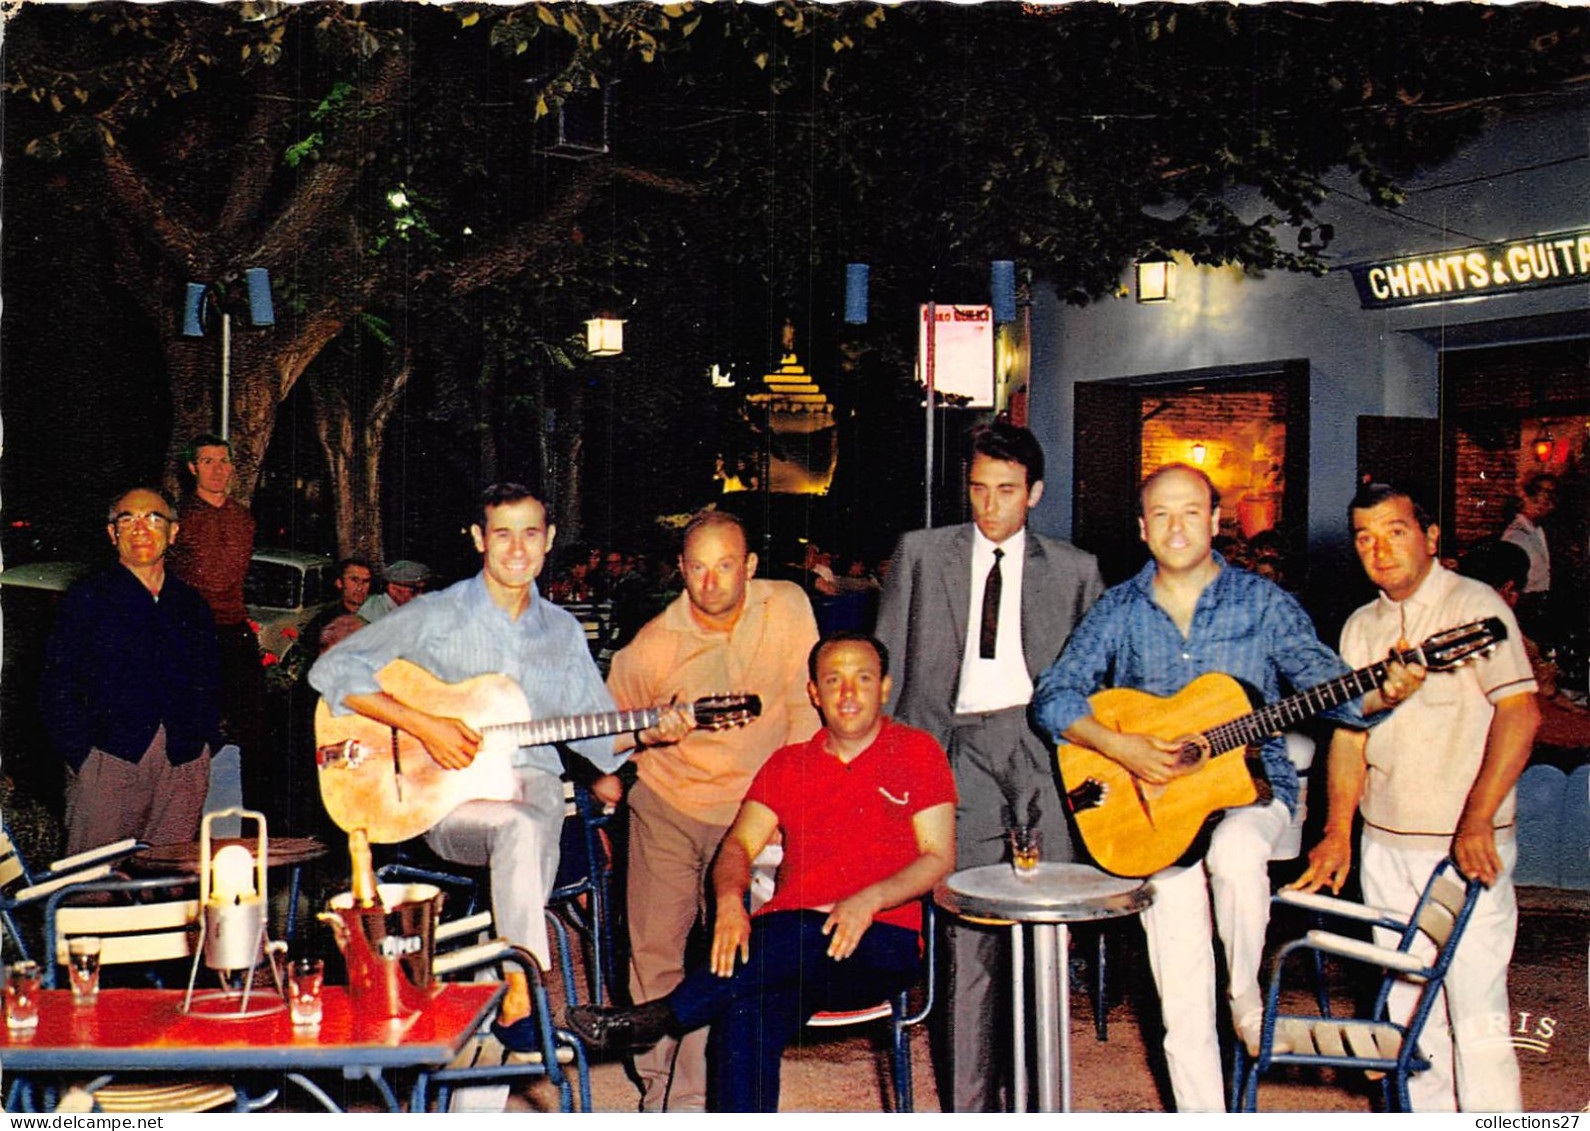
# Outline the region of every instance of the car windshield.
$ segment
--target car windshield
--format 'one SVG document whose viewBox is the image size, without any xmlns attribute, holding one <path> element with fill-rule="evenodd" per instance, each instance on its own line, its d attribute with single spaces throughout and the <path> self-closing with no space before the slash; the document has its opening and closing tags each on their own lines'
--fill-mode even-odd
<svg viewBox="0 0 1590 1131">
<path fill-rule="evenodd" d="M 302 596 L 304 607 L 327 602 L 335 598 L 334 583 L 337 572 L 334 564 L 311 567 L 304 572 L 303 577 L 304 591 Z"/>
<path fill-rule="evenodd" d="M 268 608 L 297 609 L 303 606 L 301 590 L 303 574 L 297 566 L 255 559 L 251 562 L 244 584 L 246 604 Z"/>
</svg>

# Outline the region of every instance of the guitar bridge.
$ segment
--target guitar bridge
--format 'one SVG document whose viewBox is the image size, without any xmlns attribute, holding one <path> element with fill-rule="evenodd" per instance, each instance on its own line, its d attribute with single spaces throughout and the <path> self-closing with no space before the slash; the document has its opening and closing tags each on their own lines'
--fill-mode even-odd
<svg viewBox="0 0 1590 1131">
<path fill-rule="evenodd" d="M 365 761 L 365 749 L 354 739 L 350 738 L 341 742 L 324 745 L 316 748 L 316 764 L 320 768 L 338 767 L 352 769 L 357 768 Z"/>
<path fill-rule="evenodd" d="M 1066 794 L 1066 799 L 1071 812 L 1075 814 L 1099 807 L 1103 802 L 1108 790 L 1107 785 L 1095 778 L 1088 778 Z"/>
</svg>

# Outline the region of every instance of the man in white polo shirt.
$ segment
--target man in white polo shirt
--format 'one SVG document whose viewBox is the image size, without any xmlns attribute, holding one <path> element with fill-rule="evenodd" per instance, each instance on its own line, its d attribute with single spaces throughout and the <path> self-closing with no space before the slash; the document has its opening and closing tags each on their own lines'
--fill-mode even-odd
<svg viewBox="0 0 1590 1131">
<path fill-rule="evenodd" d="M 1416 1111 L 1520 1111 L 1520 1072 L 1509 1036 L 1511 1020 L 1506 981 L 1518 921 L 1512 877 L 1515 860 L 1515 783 L 1527 763 L 1539 719 L 1535 681 L 1512 613 L 1491 587 L 1447 571 L 1436 558 L 1440 529 L 1409 495 L 1393 486 L 1371 483 L 1360 488 L 1349 508 L 1356 550 L 1366 573 L 1382 592 L 1351 616 L 1343 629 L 1341 655 L 1351 666 L 1363 666 L 1442 630 L 1484 618 L 1497 617 L 1508 627 L 1508 638 L 1488 654 L 1452 671 L 1430 673 L 1421 690 L 1371 732 L 1337 731 L 1329 753 L 1327 826 L 1297 887 L 1339 891 L 1352 865 L 1351 831 L 1355 809 L 1363 813 L 1361 884 L 1368 904 L 1410 913 L 1435 866 L 1449 854 L 1463 873 L 1486 884 L 1446 978 L 1443 1000 L 1430 1015 L 1420 1043 L 1432 1066 L 1410 1080 L 1410 1097 Z M 1388 1014 L 1398 1022 L 1408 1019 L 1421 987 L 1405 982 L 1392 990 Z M 1377 929 L 1377 941 L 1395 946 L 1393 933 Z"/>
</svg>

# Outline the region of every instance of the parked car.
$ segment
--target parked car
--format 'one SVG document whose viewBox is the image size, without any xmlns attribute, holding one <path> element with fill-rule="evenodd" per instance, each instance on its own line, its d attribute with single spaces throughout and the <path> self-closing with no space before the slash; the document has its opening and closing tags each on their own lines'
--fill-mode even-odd
<svg viewBox="0 0 1590 1131">
<path fill-rule="evenodd" d="M 290 652 L 303 625 L 338 596 L 334 583 L 337 575 L 335 560 L 329 556 L 282 549 L 256 549 L 245 580 L 245 599 L 248 615 L 259 636 L 262 658 L 272 664 Z M 55 561 L 19 565 L 0 572 L 0 586 L 59 593 L 99 567 L 95 562 Z M 54 600 L 47 605 L 53 613 Z"/>
<path fill-rule="evenodd" d="M 245 582 L 245 600 L 249 617 L 258 633 L 262 656 L 266 663 L 274 663 L 288 654 L 296 643 L 299 631 L 315 614 L 338 598 L 336 561 L 329 556 L 282 549 L 256 549 Z"/>
</svg>

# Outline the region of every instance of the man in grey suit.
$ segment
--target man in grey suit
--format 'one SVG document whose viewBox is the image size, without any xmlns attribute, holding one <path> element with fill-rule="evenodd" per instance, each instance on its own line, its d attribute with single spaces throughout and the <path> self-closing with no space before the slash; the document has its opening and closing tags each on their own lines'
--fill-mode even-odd
<svg viewBox="0 0 1590 1131">
<path fill-rule="evenodd" d="M 1043 454 L 1035 437 L 1024 428 L 998 422 L 973 431 L 968 488 L 973 523 L 911 532 L 898 545 L 881 599 L 876 634 L 902 662 L 887 706 L 890 714 L 935 736 L 948 752 L 958 787 L 956 869 L 1003 861 L 1007 825 L 1034 824 L 1042 830 L 1044 859 L 1062 861 L 1072 859 L 1071 837 L 1057 783 L 1054 751 L 1028 721 L 1034 678 L 1057 658 L 1072 629 L 1104 589 L 1094 558 L 1069 544 L 1026 532 L 1026 518 L 1043 493 Z M 946 1111 L 1008 1110 L 1007 1075 L 1001 1063 L 1008 1055 L 1008 1003 L 1003 1000 L 1008 941 L 1004 932 L 956 924 L 950 927 L 948 1000 L 939 1066 Z"/>
</svg>

